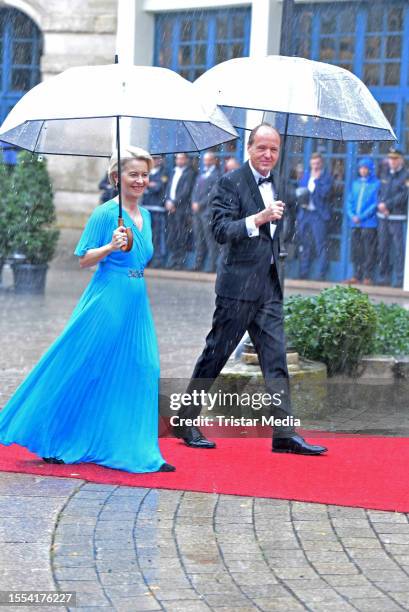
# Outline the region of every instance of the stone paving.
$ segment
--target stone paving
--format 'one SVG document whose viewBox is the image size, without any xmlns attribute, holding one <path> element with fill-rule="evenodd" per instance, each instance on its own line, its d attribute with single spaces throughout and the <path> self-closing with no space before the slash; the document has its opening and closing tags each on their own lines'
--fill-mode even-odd
<svg viewBox="0 0 409 612">
<path fill-rule="evenodd" d="M 76 591 L 78 608 L 86 610 L 197 612 L 209 610 L 246 612 L 251 610 L 282 611 L 308 610 L 316 612 L 354 610 L 388 611 L 409 609 L 409 521 L 404 514 L 277 500 L 100 485 L 74 480 L 3 474 L 0 478 L 0 590 L 21 589 Z"/>
<path fill-rule="evenodd" d="M 71 590 L 77 592 L 77 605 L 83 610 L 198 612 L 212 610 L 229 612 L 254 610 L 279 611 L 307 610 L 318 612 L 352 610 L 377 612 L 409 609 L 409 519 L 405 514 L 279 500 L 101 485 L 75 480 L 2 473 L 0 477 L 0 590 Z M 17 297 L 4 289 L 0 294 L 0 406 L 63 327 L 78 297 L 89 278 L 89 271 L 78 271 L 71 260 L 57 261 L 51 270 L 46 298 Z M 166 376 L 188 377 L 212 316 L 213 288 L 207 283 L 150 278 L 149 283 L 152 305 L 160 342 L 162 370 Z M 10 280 L 6 270 L 5 285 Z"/>
</svg>

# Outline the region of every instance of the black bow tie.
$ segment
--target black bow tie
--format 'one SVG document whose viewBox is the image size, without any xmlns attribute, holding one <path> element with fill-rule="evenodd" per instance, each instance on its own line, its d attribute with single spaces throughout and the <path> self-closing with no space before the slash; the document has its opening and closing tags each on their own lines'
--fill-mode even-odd
<svg viewBox="0 0 409 612">
<path fill-rule="evenodd" d="M 268 175 L 270 176 L 263 178 L 259 178 L 258 181 L 258 186 L 262 185 L 263 183 L 268 182 L 273 183 L 273 179 L 272 175 Z"/>
</svg>

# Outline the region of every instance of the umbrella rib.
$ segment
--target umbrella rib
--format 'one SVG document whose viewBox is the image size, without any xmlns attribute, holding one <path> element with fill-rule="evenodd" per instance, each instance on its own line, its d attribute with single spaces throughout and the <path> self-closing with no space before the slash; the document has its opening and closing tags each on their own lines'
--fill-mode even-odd
<svg viewBox="0 0 409 612">
<path fill-rule="evenodd" d="M 38 132 L 38 133 L 35 144 L 33 149 L 33 153 L 37 152 L 36 151 L 37 146 L 39 141 L 40 136 L 45 123 L 45 120 L 43 120 L 41 124 L 41 126 Z"/>
<path fill-rule="evenodd" d="M 183 122 L 187 131 L 188 131 L 190 138 L 191 136 L 192 141 L 194 144 L 196 148 L 195 151 L 199 151 L 200 150 L 197 145 L 193 136 L 188 127 L 187 122 Z"/>
</svg>

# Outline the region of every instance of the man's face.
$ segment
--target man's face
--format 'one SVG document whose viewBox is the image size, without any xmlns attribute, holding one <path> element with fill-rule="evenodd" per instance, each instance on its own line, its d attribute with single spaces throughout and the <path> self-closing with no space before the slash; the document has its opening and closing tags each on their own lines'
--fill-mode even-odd
<svg viewBox="0 0 409 612">
<path fill-rule="evenodd" d="M 161 166 L 163 162 L 163 158 L 159 156 L 160 157 L 154 157 L 153 159 L 155 168 Z"/>
<path fill-rule="evenodd" d="M 240 166 L 239 162 L 234 158 L 232 157 L 225 160 L 225 172 L 227 173 L 239 168 Z"/>
<path fill-rule="evenodd" d="M 318 174 L 320 173 L 322 169 L 323 163 L 321 158 L 314 158 L 310 160 L 310 164 L 311 172 L 314 174 Z"/>
<path fill-rule="evenodd" d="M 181 167 L 182 167 L 186 166 L 187 162 L 187 157 L 185 154 L 181 153 L 175 156 L 175 162 L 176 166 Z"/>
<path fill-rule="evenodd" d="M 256 133 L 253 143 L 247 147 L 249 158 L 252 165 L 258 172 L 264 176 L 267 176 L 275 166 L 279 158 L 280 148 L 280 138 L 278 133 L 273 129 L 263 125 Z"/>
<path fill-rule="evenodd" d="M 204 166 L 207 169 L 214 165 L 215 163 L 215 159 L 214 155 L 210 153 L 206 153 L 204 156 L 203 160 Z"/>
<path fill-rule="evenodd" d="M 403 161 L 401 157 L 388 157 L 388 161 L 389 169 L 394 172 L 398 171 L 402 166 Z"/>
</svg>

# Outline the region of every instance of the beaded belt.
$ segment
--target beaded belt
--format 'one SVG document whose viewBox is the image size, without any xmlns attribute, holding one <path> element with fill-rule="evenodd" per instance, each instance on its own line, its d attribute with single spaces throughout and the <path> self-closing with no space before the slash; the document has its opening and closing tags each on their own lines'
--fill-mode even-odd
<svg viewBox="0 0 409 612">
<path fill-rule="evenodd" d="M 142 278 L 144 275 L 144 271 L 143 269 L 139 270 L 135 269 L 128 269 L 128 277 L 131 278 Z"/>
</svg>

